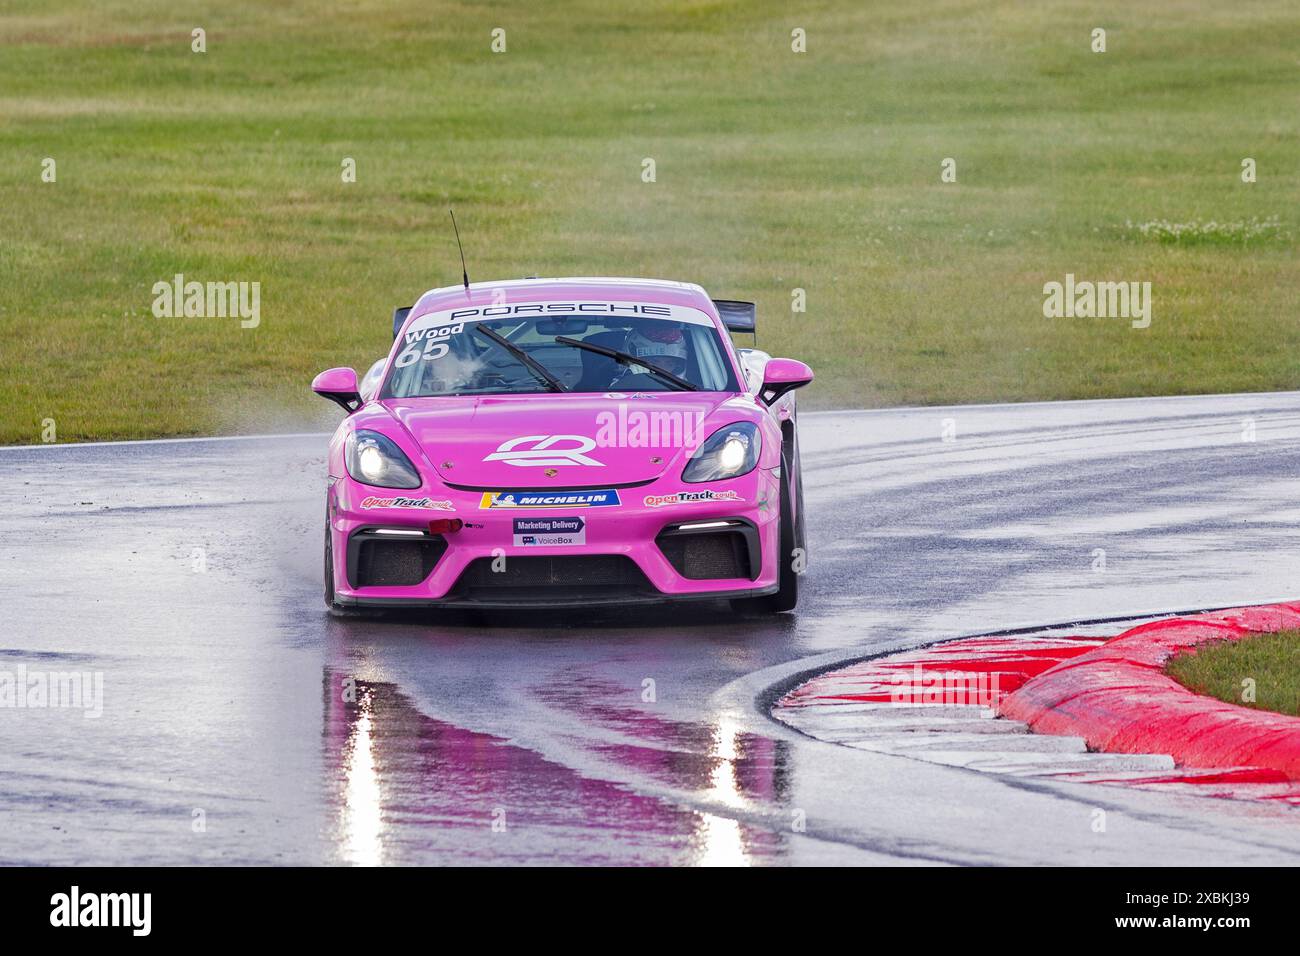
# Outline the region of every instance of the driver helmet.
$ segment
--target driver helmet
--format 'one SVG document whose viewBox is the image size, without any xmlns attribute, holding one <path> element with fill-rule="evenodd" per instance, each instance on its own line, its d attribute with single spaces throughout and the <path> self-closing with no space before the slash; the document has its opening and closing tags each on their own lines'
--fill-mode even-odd
<svg viewBox="0 0 1300 956">
<path fill-rule="evenodd" d="M 630 330 L 623 350 L 638 358 L 642 358 L 675 375 L 681 376 L 686 371 L 688 352 L 682 329 L 673 323 L 658 322 L 648 327 Z"/>
</svg>

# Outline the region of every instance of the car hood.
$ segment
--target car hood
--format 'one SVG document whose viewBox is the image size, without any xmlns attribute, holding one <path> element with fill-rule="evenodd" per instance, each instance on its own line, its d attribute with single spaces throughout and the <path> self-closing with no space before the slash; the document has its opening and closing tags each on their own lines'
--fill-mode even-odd
<svg viewBox="0 0 1300 956">
<path fill-rule="evenodd" d="M 384 400 L 383 406 L 405 427 L 444 483 L 479 489 L 603 487 L 654 480 L 692 452 L 711 432 L 710 415 L 731 396 L 724 393 L 657 392 L 555 395 L 447 397 Z M 749 416 L 730 414 L 729 422 Z"/>
</svg>

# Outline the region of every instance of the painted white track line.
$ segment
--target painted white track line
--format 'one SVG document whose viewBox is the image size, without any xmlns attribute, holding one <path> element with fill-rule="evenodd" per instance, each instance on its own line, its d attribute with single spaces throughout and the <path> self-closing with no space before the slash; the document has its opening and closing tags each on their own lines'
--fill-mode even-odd
<svg viewBox="0 0 1300 956">
<path fill-rule="evenodd" d="M 332 433 L 328 432 L 309 432 L 305 433 L 280 433 L 245 435 L 187 437 L 112 441 L 51 443 L 0 446 L 0 452 L 29 451 L 40 449 L 77 449 L 111 447 L 124 447 L 142 445 L 159 445 L 277 440 L 308 438 L 328 439 Z"/>
</svg>

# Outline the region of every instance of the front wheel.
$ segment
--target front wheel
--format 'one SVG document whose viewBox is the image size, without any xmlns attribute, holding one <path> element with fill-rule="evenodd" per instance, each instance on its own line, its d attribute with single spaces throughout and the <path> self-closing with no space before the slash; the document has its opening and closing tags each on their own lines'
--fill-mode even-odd
<svg viewBox="0 0 1300 956">
<path fill-rule="evenodd" d="M 353 617 L 362 616 L 359 611 L 341 605 L 336 602 L 334 579 L 334 567 L 331 530 L 328 519 L 325 526 L 324 551 L 324 602 L 329 613 L 336 617 Z"/>
<path fill-rule="evenodd" d="M 799 575 L 795 567 L 802 564 L 803 558 L 800 547 L 803 516 L 802 509 L 795 517 L 790 484 L 790 462 L 787 455 L 783 454 L 780 487 L 780 526 L 778 548 L 778 576 L 779 588 L 775 593 L 756 598 L 732 600 L 733 609 L 745 613 L 781 613 L 793 610 L 798 602 Z"/>
</svg>

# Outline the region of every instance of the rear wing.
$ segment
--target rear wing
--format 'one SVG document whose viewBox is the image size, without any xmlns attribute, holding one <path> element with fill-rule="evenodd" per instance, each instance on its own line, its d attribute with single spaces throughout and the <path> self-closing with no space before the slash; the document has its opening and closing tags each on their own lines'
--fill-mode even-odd
<svg viewBox="0 0 1300 956">
<path fill-rule="evenodd" d="M 725 327 L 730 331 L 756 334 L 756 305 L 752 302 L 733 300 L 715 300 L 713 302 Z"/>
<path fill-rule="evenodd" d="M 401 330 L 402 326 L 413 307 L 403 307 L 395 308 L 393 312 L 393 338 L 396 339 Z"/>
</svg>

